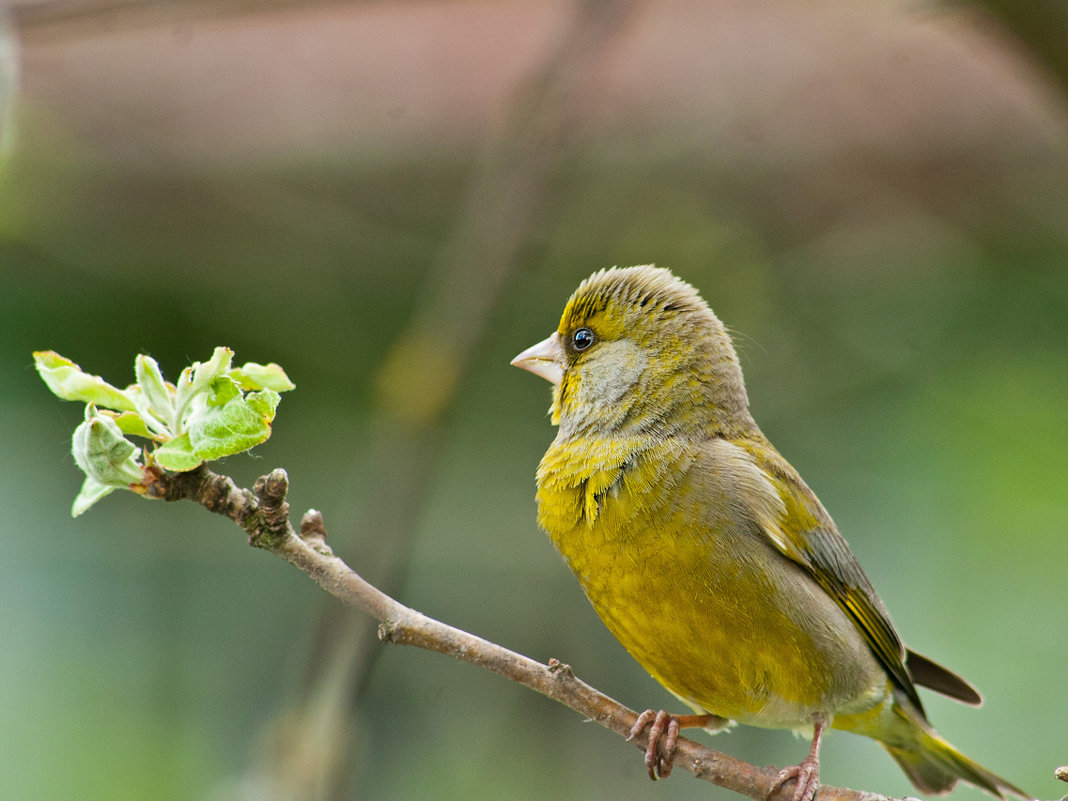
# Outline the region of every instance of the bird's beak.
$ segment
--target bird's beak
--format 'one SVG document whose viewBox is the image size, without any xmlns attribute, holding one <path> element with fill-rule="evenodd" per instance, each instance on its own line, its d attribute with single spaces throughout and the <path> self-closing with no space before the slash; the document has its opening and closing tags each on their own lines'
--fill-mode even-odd
<svg viewBox="0 0 1068 801">
<path fill-rule="evenodd" d="M 563 369 L 565 362 L 564 352 L 559 333 L 554 331 L 548 338 L 525 350 L 511 361 L 511 365 L 524 369 L 549 381 L 557 386 L 563 378 Z"/>
</svg>

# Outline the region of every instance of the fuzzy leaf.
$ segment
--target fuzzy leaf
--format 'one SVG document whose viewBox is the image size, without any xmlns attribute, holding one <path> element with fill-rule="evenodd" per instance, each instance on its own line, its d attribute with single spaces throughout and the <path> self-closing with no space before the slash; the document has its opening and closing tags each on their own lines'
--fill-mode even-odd
<svg viewBox="0 0 1068 801">
<path fill-rule="evenodd" d="M 249 362 L 240 367 L 232 369 L 229 374 L 239 385 L 243 390 L 253 390 L 268 389 L 278 392 L 290 391 L 295 387 L 281 367 L 273 362 L 266 365 Z"/>
<path fill-rule="evenodd" d="M 156 360 L 142 353 L 135 358 L 135 373 L 138 384 L 148 405 L 148 411 L 155 415 L 159 420 L 167 424 L 173 424 L 175 387 L 167 385 Z"/>
<path fill-rule="evenodd" d="M 136 412 L 127 412 L 117 413 L 104 410 L 99 413 L 114 420 L 119 427 L 123 434 L 151 439 L 156 437 L 147 427 L 143 418 Z"/>
<path fill-rule="evenodd" d="M 117 486 L 103 484 L 88 476 L 84 480 L 81 488 L 72 505 L 71 513 L 72 517 L 78 517 L 99 500 L 115 490 Z"/>
<path fill-rule="evenodd" d="M 211 392 L 203 402 L 195 404 L 187 426 L 189 437 L 195 456 L 202 460 L 210 460 L 242 452 L 266 440 L 271 434 L 270 426 L 279 395 L 269 389 L 243 396 L 235 381 L 227 377 L 218 377 L 211 384 Z"/>
<path fill-rule="evenodd" d="M 41 377 L 52 392 L 62 399 L 96 404 L 103 407 L 120 411 L 135 411 L 136 407 L 130 398 L 122 391 L 106 382 L 101 377 L 85 373 L 79 365 L 53 351 L 39 351 L 34 353 L 36 367 Z"/>
<path fill-rule="evenodd" d="M 177 472 L 185 472 L 196 468 L 203 461 L 194 454 L 192 445 L 188 434 L 182 434 L 155 449 L 152 453 L 152 458 L 163 468 Z"/>
<path fill-rule="evenodd" d="M 174 422 L 177 430 L 173 433 L 177 434 L 187 430 L 186 421 L 193 405 L 201 400 L 198 396 L 207 391 L 214 379 L 222 376 L 230 370 L 233 354 L 229 348 L 217 347 L 214 351 L 211 359 L 207 362 L 197 362 L 183 369 L 176 386 L 175 413 L 176 418 Z"/>
<path fill-rule="evenodd" d="M 246 403 L 255 411 L 261 415 L 266 423 L 269 424 L 273 421 L 280 398 L 278 393 L 270 389 L 266 389 L 261 391 L 248 393 L 245 397 Z"/>
<path fill-rule="evenodd" d="M 91 403 L 86 410 L 86 419 L 76 428 L 72 438 L 72 455 L 79 468 L 89 477 L 102 484 L 117 487 L 125 487 L 133 483 L 139 483 L 143 477 L 142 469 L 133 456 L 139 450 L 134 444 L 126 440 L 118 424 L 111 418 L 98 414 Z"/>
<path fill-rule="evenodd" d="M 233 355 L 233 351 L 225 347 L 216 347 L 211 358 L 208 362 L 198 362 L 193 364 L 192 384 L 196 390 L 206 389 L 216 378 L 221 377 L 230 371 Z"/>
</svg>

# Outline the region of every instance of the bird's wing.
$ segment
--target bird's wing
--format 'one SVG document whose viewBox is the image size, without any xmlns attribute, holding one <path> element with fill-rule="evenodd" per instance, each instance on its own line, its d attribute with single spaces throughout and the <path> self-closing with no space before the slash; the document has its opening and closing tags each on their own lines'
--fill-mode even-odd
<svg viewBox="0 0 1068 801">
<path fill-rule="evenodd" d="M 816 497 L 790 465 L 766 442 L 752 442 L 749 447 L 742 446 L 783 502 L 774 518 L 758 510 L 755 516 L 766 536 L 779 551 L 805 569 L 819 586 L 832 597 L 854 622 L 874 654 L 896 685 L 923 715 L 923 707 L 906 664 L 906 650 L 890 619 L 887 611 L 849 547 Z"/>
</svg>

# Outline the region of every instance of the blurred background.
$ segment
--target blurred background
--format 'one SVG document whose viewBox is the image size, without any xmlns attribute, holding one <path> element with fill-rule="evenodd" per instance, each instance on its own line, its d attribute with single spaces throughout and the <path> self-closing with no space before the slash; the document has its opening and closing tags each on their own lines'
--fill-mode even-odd
<svg viewBox="0 0 1068 801">
<path fill-rule="evenodd" d="M 633 708 L 677 705 L 605 632 L 535 521 L 534 467 L 551 438 L 548 384 L 507 364 L 513 355 L 551 332 L 573 287 L 597 267 L 656 262 L 695 284 L 735 334 L 757 421 L 823 499 L 889 607 L 907 643 L 971 678 L 988 697 L 979 711 L 926 695 L 931 720 L 960 749 L 1043 799 L 1064 795 L 1052 769 L 1068 762 L 1066 580 L 1068 517 L 1068 9 L 1062 2 L 945 4 L 879 0 L 751 0 L 632 2 L 286 2 L 282 0 L 18 0 L 7 7 L 0 37 L 0 447 L 6 459 L 0 482 L 0 798 L 49 799 L 726 799 L 733 796 L 682 773 L 652 785 L 633 746 L 527 689 L 437 655 L 379 644 L 371 627 L 281 560 L 248 548 L 237 528 L 199 508 L 114 495 L 75 521 L 68 510 L 81 481 L 68 447 L 82 410 L 51 397 L 32 369 L 31 350 L 54 349 L 121 386 L 131 381 L 134 354 L 152 353 L 170 377 L 224 343 L 243 361 L 281 362 L 299 388 L 283 398 L 271 441 L 218 467 L 245 485 L 277 465 L 289 470 L 293 509 L 321 508 L 335 549 L 357 570 L 417 609 L 543 661 L 556 656 L 584 679 Z M 823 748 L 824 781 L 897 796 L 913 792 L 895 764 L 872 741 L 834 732 Z M 808 746 L 787 733 L 744 729 L 702 740 L 757 764 L 796 764 Z"/>
</svg>

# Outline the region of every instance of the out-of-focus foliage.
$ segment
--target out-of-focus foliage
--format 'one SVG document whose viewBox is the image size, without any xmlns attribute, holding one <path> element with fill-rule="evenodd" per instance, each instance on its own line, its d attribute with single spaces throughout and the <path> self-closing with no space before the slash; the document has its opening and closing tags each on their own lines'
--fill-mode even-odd
<svg viewBox="0 0 1068 801">
<path fill-rule="evenodd" d="M 756 420 L 823 499 L 886 602 L 907 643 L 973 679 L 988 699 L 980 711 L 925 696 L 935 726 L 966 753 L 1043 798 L 1064 794 L 1050 774 L 1064 760 L 1064 566 L 1068 561 L 1068 132 L 1066 104 L 1004 40 L 965 19 L 877 4 L 766 3 L 643 5 L 585 84 L 588 108 L 492 322 L 468 364 L 411 545 L 401 601 L 537 658 L 567 661 L 579 676 L 634 707 L 675 704 L 606 634 L 534 521 L 533 470 L 551 436 L 544 383 L 507 366 L 510 357 L 547 334 L 576 282 L 602 265 L 658 262 L 695 284 L 736 335 Z M 569 23 L 565 5 L 456 2 L 319 6 L 228 17 L 28 26 L 20 32 L 22 78 L 16 147 L 0 169 L 0 450 L 3 454 L 0 581 L 0 765 L 5 797 L 44 799 L 267 798 L 248 772 L 266 748 L 264 726 L 293 700 L 316 658 L 314 624 L 329 599 L 293 568 L 248 548 L 238 530 L 190 505 L 147 504 L 121 494 L 73 522 L 68 512 L 81 479 L 68 447 L 82 410 L 55 402 L 34 372 L 31 351 L 54 347 L 101 376 L 126 376 L 133 353 L 150 353 L 169 376 L 222 341 L 254 362 L 280 362 L 298 385 L 270 442 L 220 465 L 244 485 L 276 465 L 290 472 L 293 508 L 322 508 L 334 547 L 360 570 L 362 553 L 390 546 L 355 526 L 377 499 L 366 492 L 379 470 L 366 460 L 378 372 L 450 239 L 483 144 L 513 100 L 509 93 Z M 387 647 L 350 712 L 356 728 L 339 777 L 345 799 L 726 798 L 684 775 L 650 785 L 636 749 L 526 690 L 432 654 Z M 824 780 L 901 796 L 909 784 L 874 743 L 834 732 L 824 745 Z M 785 733 L 738 729 L 713 744 L 756 763 L 796 763 L 806 747 Z"/>
</svg>

